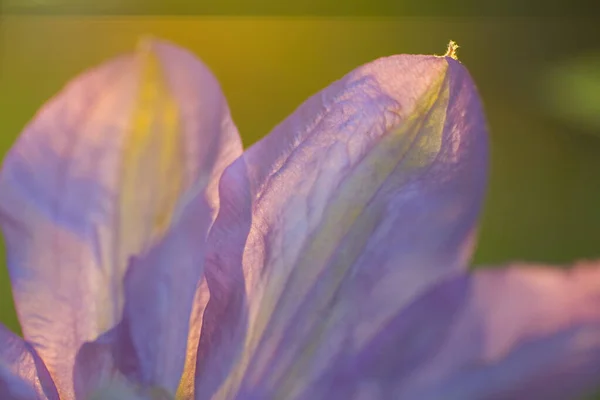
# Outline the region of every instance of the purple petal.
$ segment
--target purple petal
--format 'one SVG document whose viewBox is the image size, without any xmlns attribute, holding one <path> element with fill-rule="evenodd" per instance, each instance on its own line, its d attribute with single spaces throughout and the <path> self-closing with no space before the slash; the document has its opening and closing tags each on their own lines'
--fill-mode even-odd
<svg viewBox="0 0 600 400">
<path fill-rule="evenodd" d="M 0 395 L 2 399 L 9 400 L 37 400 L 38 398 L 34 389 L 24 380 L 10 371 L 10 370 L 0 363 Z"/>
<path fill-rule="evenodd" d="M 124 343 L 122 337 L 124 333 L 119 326 L 94 342 L 85 343 L 77 354 L 74 376 L 75 399 L 100 400 L 108 399 L 115 400 L 144 400 L 148 398 L 144 394 L 145 387 L 141 387 L 124 374 L 130 372 L 136 373 L 137 371 L 122 371 L 122 367 L 127 363 L 134 369 L 138 368 L 134 352 L 131 351 L 132 343 Z M 125 344 L 120 349 L 114 343 Z"/>
<path fill-rule="evenodd" d="M 487 134 L 480 101 L 465 67 L 448 57 L 401 55 L 378 60 L 359 68 L 312 98 L 226 170 L 220 184 L 221 210 L 210 235 L 206 277 L 211 295 L 206 311 L 199 351 L 197 398 L 207 397 L 218 388 L 235 359 L 236 367 L 218 391 L 225 398 L 236 393 L 263 398 L 289 396 L 318 377 L 349 340 L 365 342 L 416 295 L 433 282 L 462 269 L 471 255 L 476 221 L 483 196 L 487 164 Z"/>
<path fill-rule="evenodd" d="M 19 337 L 5 328 L 3 325 L 0 325 L 0 398 L 10 400 L 32 399 L 55 400 L 59 399 L 57 390 L 44 363 L 33 348 Z"/>
<path fill-rule="evenodd" d="M 192 307 L 203 264 L 203 241 L 210 218 L 204 196 L 198 194 L 184 209 L 179 220 L 161 241 L 146 254 L 132 260 L 125 279 L 126 300 L 123 321 L 117 328 L 94 343 L 85 343 L 76 362 L 75 382 L 80 384 L 75 393 L 84 398 L 110 380 L 110 376 L 116 372 L 144 387 L 160 387 L 174 395 L 178 388 L 184 369 L 187 354 Z M 183 387 L 193 387 L 193 369 L 191 369 L 191 382 L 182 382 Z M 195 326 L 198 331 L 192 352 L 196 353 L 200 326 Z M 104 365 L 101 379 L 97 377 L 99 369 L 98 365 Z M 182 388 L 182 397 L 193 395 Z"/>
<path fill-rule="evenodd" d="M 460 274 L 444 280 L 432 286 L 382 326 L 378 333 L 365 341 L 359 341 L 351 337 L 346 339 L 344 346 L 327 366 L 316 380 L 302 389 L 296 398 L 365 399 L 399 398 L 398 391 L 414 371 L 426 364 L 439 351 L 457 318 L 467 301 L 471 282 L 467 275 Z"/>
<path fill-rule="evenodd" d="M 588 264 L 576 266 L 570 270 L 516 265 L 505 269 L 477 271 L 472 278 L 467 298 L 434 356 L 408 376 L 398 398 L 443 399 L 556 399 L 575 398 L 598 385 L 600 374 L 600 266 Z"/>
<path fill-rule="evenodd" d="M 7 245 L 10 272 L 19 315 L 25 337 L 33 344 L 47 364 L 64 396 L 72 396 L 72 369 L 76 351 L 85 342 L 92 341 L 119 323 L 126 298 L 140 296 L 139 303 L 155 301 L 138 285 L 169 276 L 171 282 L 162 307 L 180 310 L 168 323 L 175 323 L 177 329 L 186 329 L 189 313 L 181 323 L 182 314 L 189 309 L 202 266 L 196 262 L 203 254 L 206 231 L 218 208 L 217 182 L 224 168 L 241 153 L 241 143 L 218 84 L 206 67 L 189 53 L 166 43 L 147 41 L 137 53 L 120 57 L 87 72 L 73 81 L 57 96 L 46 104 L 25 130 L 6 158 L 0 176 L 0 214 Z M 173 350 L 176 361 L 168 361 L 166 368 L 175 368 L 163 378 L 170 382 L 185 351 L 180 349 L 180 338 L 166 339 L 155 350 L 158 355 Z M 164 315 L 163 310 L 155 315 L 130 320 L 134 342 L 142 329 L 159 326 Z M 191 217 L 184 210 L 196 197 L 203 204 L 193 211 L 194 220 L 202 222 L 192 230 L 180 227 L 178 221 Z M 126 294 L 123 285 L 124 276 L 131 257 L 136 257 L 135 282 Z M 176 230 L 170 242 L 182 240 L 182 245 L 159 245 L 160 249 L 153 249 L 172 228 Z M 144 360 L 166 361 L 159 356 L 146 354 Z M 149 370 L 157 366 L 145 365 L 144 376 L 155 378 Z M 178 256 L 163 263 L 176 249 Z M 190 359 L 196 354 L 194 346 L 190 351 Z M 174 297 L 171 287 L 179 287 Z"/>
</svg>

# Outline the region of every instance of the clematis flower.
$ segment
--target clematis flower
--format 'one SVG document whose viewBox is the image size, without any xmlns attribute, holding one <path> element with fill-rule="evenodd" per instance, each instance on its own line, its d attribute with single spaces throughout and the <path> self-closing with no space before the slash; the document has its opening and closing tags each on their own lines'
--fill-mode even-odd
<svg viewBox="0 0 600 400">
<path fill-rule="evenodd" d="M 472 272 L 468 270 L 486 183 L 488 152 L 486 124 L 477 91 L 465 67 L 456 59 L 452 46 L 446 56 L 397 55 L 365 64 L 310 98 L 263 139 L 244 152 L 220 87 L 208 69 L 190 53 L 163 41 L 146 41 L 136 53 L 118 57 L 76 78 L 41 109 L 6 156 L 0 175 L 0 214 L 14 296 L 24 338 L 0 328 L 0 399 L 9 399 L 432 399 L 565 399 L 592 389 L 600 373 L 600 269 L 595 263 L 578 264 L 567 270 L 538 265 L 515 265 Z"/>
</svg>

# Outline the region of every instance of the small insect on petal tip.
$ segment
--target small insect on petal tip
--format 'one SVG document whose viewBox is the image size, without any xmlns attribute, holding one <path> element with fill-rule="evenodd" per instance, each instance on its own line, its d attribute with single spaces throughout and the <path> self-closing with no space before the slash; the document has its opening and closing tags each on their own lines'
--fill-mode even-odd
<svg viewBox="0 0 600 400">
<path fill-rule="evenodd" d="M 457 51 L 459 46 L 458 45 L 454 40 L 451 40 L 448 44 L 448 50 L 446 50 L 446 54 L 444 54 L 444 57 L 449 57 L 458 60 L 458 56 Z"/>
<path fill-rule="evenodd" d="M 444 57 L 450 57 L 456 60 L 458 60 L 458 58 L 457 51 L 459 47 L 457 43 L 451 40 L 448 45 L 447 51 L 444 55 Z"/>
</svg>

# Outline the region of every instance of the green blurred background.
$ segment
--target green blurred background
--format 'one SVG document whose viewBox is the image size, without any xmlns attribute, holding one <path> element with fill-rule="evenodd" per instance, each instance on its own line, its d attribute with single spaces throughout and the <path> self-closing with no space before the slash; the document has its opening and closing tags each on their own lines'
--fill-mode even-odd
<svg viewBox="0 0 600 400">
<path fill-rule="evenodd" d="M 308 96 L 362 63 L 394 53 L 444 53 L 449 39 L 459 42 L 459 59 L 469 68 L 478 86 L 486 107 L 491 132 L 492 160 L 489 190 L 474 264 L 497 265 L 513 260 L 564 264 L 573 260 L 600 258 L 600 178 L 600 32 L 595 19 L 574 18 L 492 17 L 304 17 L 84 16 L 40 16 L 3 14 L 0 18 L 0 154 L 4 155 L 25 124 L 42 104 L 76 74 L 108 57 L 132 49 L 139 35 L 150 34 L 171 40 L 192 50 L 210 66 L 221 82 L 246 146 L 258 140 Z M 0 321 L 18 331 L 6 268 L 0 268 Z"/>
</svg>

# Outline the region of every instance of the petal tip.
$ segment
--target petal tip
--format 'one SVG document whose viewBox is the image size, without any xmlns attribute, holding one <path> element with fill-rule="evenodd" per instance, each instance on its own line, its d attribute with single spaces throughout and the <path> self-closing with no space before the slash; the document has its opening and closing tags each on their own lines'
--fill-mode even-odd
<svg viewBox="0 0 600 400">
<path fill-rule="evenodd" d="M 152 51 L 156 51 L 160 47 L 164 47 L 181 48 L 178 45 L 170 41 L 155 36 L 151 34 L 144 34 L 139 37 L 136 46 L 136 50 L 141 52 Z"/>
</svg>

